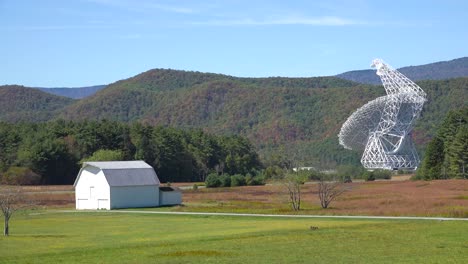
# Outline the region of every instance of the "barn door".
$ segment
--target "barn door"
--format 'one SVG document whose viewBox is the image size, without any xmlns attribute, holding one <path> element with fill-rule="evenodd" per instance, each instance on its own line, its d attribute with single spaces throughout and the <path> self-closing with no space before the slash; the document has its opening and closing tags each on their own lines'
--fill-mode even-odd
<svg viewBox="0 0 468 264">
<path fill-rule="evenodd" d="M 95 195 L 95 193 L 94 186 L 90 186 L 90 199 L 94 199 Z"/>
<path fill-rule="evenodd" d="M 109 205 L 109 200 L 107 199 L 98 199 L 98 208 L 96 209 L 106 209 L 110 208 Z"/>
</svg>

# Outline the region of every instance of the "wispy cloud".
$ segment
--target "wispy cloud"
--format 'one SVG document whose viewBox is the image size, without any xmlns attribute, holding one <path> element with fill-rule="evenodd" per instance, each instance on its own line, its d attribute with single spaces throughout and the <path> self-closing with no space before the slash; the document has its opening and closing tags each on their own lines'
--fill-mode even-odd
<svg viewBox="0 0 468 264">
<path fill-rule="evenodd" d="M 196 12 L 194 9 L 185 7 L 177 6 L 164 5 L 160 4 L 156 4 L 148 3 L 147 7 L 148 7 L 161 10 L 164 11 L 177 13 L 188 14 L 194 13 Z"/>
<path fill-rule="evenodd" d="M 134 11 L 141 12 L 158 10 L 166 12 L 185 14 L 197 13 L 195 9 L 183 6 L 157 3 L 150 1 L 141 0 L 137 1 L 127 0 L 87 0 L 87 1 L 103 5 L 115 7 L 130 11 Z"/>
<path fill-rule="evenodd" d="M 0 27 L 0 29 L 14 31 L 20 30 L 21 31 L 53 31 L 80 30 L 92 30 L 105 29 L 109 29 L 113 28 L 112 26 L 100 25 L 46 25 L 42 26 L 28 26 L 6 27 Z"/>
<path fill-rule="evenodd" d="M 125 34 L 127 35 L 123 35 L 117 36 L 121 39 L 133 40 L 137 39 L 141 39 L 143 36 L 140 34 Z"/>
<path fill-rule="evenodd" d="M 366 22 L 343 18 L 339 17 L 329 16 L 323 17 L 289 17 L 269 19 L 259 19 L 245 18 L 235 19 L 215 20 L 195 22 L 191 22 L 188 24 L 196 25 L 219 26 L 259 26 L 266 25 L 264 26 L 273 25 L 298 25 L 321 26 L 341 26 L 360 25 L 367 24 Z"/>
<path fill-rule="evenodd" d="M 127 26 L 137 26 L 139 27 L 147 25 L 147 23 L 143 21 L 139 20 L 113 21 L 93 20 L 88 20 L 78 24 L 48 25 L 29 25 L 7 26 L 0 26 L 0 30 L 15 31 L 56 31 L 79 30 L 101 30 L 116 29 L 120 29 Z"/>
</svg>

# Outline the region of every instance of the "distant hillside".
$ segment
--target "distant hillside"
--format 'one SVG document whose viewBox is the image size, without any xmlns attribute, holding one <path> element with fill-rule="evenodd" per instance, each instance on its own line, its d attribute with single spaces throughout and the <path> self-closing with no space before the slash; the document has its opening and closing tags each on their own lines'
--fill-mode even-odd
<svg viewBox="0 0 468 264">
<path fill-rule="evenodd" d="M 439 80 L 462 77 L 468 77 L 468 57 L 464 57 L 462 58 L 440 62 L 417 66 L 411 66 L 398 69 L 400 72 L 409 78 L 414 81 L 425 80 Z M 358 70 L 356 71 L 351 71 L 336 75 L 337 77 L 365 84 L 381 84 L 379 77 L 375 74 L 375 70 Z"/>
<path fill-rule="evenodd" d="M 79 99 L 87 97 L 94 94 L 98 91 L 106 87 L 106 85 L 99 85 L 95 86 L 86 87 L 66 88 L 35 88 L 47 93 L 66 97 L 75 99 Z"/>
<path fill-rule="evenodd" d="M 358 162 L 359 157 L 354 153 L 345 150 L 338 145 L 336 136 L 343 122 L 358 107 L 384 93 L 383 87 L 362 85 L 332 77 L 308 78 L 241 78 L 219 75 L 167 70 L 152 70 L 134 77 L 112 84 L 95 95 L 67 107 L 59 117 L 67 119 L 109 119 L 127 122 L 142 121 L 147 123 L 172 126 L 182 128 L 201 128 L 209 132 L 227 134 L 240 134 L 248 137 L 257 147 L 264 160 L 273 159 L 280 149 L 287 155 L 300 154 L 304 164 L 332 166 L 337 163 Z M 424 144 L 433 134 L 434 126 L 447 111 L 465 105 L 464 92 L 468 87 L 467 78 L 439 81 L 425 81 L 420 84 L 429 96 L 429 102 L 423 113 L 422 123 L 417 123 L 415 137 L 417 141 Z"/>
<path fill-rule="evenodd" d="M 31 121 L 38 122 L 52 119 L 59 114 L 58 112 L 66 106 L 72 104 L 75 100 L 59 96 L 53 95 L 31 88 L 27 88 L 22 86 L 12 85 L 5 86 L 0 86 L 0 120 L 10 122 Z"/>
<path fill-rule="evenodd" d="M 92 96 L 76 101 L 61 97 L 55 97 L 47 102 L 42 99 L 45 93 L 35 90 L 43 108 L 48 109 L 43 116 L 31 111 L 28 120 L 37 121 L 59 118 L 74 120 L 94 120 L 105 119 L 126 122 L 141 122 L 187 129 L 202 129 L 207 132 L 223 134 L 239 134 L 248 137 L 257 148 L 264 162 L 280 159 L 282 157 L 293 157 L 299 164 L 321 167 L 332 167 L 338 164 L 359 162 L 359 156 L 354 152 L 346 150 L 338 145 L 337 134 L 342 124 L 352 112 L 370 100 L 385 93 L 381 86 L 365 85 L 333 77 L 301 78 L 240 78 L 217 74 L 155 69 L 109 85 Z M 422 150 L 434 133 L 436 127 L 448 111 L 465 106 L 467 101 L 468 77 L 438 81 L 430 80 L 417 82 L 428 94 L 428 102 L 424 107 L 421 119 L 417 121 L 413 136 Z M 4 116 L 20 116 L 22 107 L 12 108 L 13 106 L 35 101 L 32 97 L 17 96 L 12 100 L 5 100 L 11 107 L 4 110 L 4 103 L 0 104 L 0 120 L 17 121 L 22 118 L 11 119 Z M 23 93 L 26 88 L 22 88 L 16 93 Z"/>
</svg>

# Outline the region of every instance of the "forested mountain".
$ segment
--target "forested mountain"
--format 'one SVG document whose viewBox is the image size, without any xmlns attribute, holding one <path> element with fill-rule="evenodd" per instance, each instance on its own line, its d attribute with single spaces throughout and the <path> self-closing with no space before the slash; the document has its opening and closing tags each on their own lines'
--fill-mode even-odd
<svg viewBox="0 0 468 264">
<path fill-rule="evenodd" d="M 10 122 L 31 121 L 38 122 L 52 119 L 58 115 L 60 110 L 61 110 L 66 106 L 71 104 L 75 101 L 69 98 L 53 95 L 35 89 L 14 85 L 7 85 L 5 86 L 0 86 L 0 120 Z"/>
<path fill-rule="evenodd" d="M 356 83 L 332 77 L 304 78 L 239 78 L 221 75 L 167 70 L 152 70 L 129 79 L 112 84 L 95 95 L 66 108 L 60 117 L 66 119 L 80 120 L 87 119 L 109 119 L 127 122 L 140 121 L 155 125 L 166 125 L 190 129 L 199 128 L 211 133 L 238 134 L 248 137 L 261 151 L 261 155 L 265 158 L 273 153 L 272 149 L 276 149 L 285 144 L 289 146 L 299 141 L 321 141 L 327 133 L 332 133 L 329 126 L 338 127 L 341 120 L 326 117 L 327 113 L 346 111 L 346 107 L 333 107 L 337 104 L 349 106 L 346 96 L 348 88 L 355 87 Z M 379 93 L 369 88 L 359 87 L 356 89 L 367 89 L 367 93 Z M 317 125 L 327 121 L 329 125 Z M 353 96 L 363 97 L 358 93 Z"/>
<path fill-rule="evenodd" d="M 106 87 L 105 85 L 98 85 L 94 86 L 84 87 L 64 88 L 35 88 L 47 93 L 70 98 L 77 99 L 81 99 L 89 96 L 94 94 L 98 91 Z"/>
<path fill-rule="evenodd" d="M 359 162 L 359 157 L 356 153 L 344 149 L 338 145 L 337 134 L 342 124 L 351 113 L 366 102 L 384 94 L 384 90 L 382 86 L 363 85 L 333 77 L 301 78 L 238 78 L 224 75 L 157 69 L 109 85 L 92 96 L 73 102 L 63 103 L 59 112 L 57 106 L 45 117 L 27 120 L 39 121 L 58 118 L 69 120 L 96 120 L 105 119 L 126 122 L 142 122 L 146 124 L 168 126 L 186 129 L 201 129 L 206 132 L 218 134 L 246 136 L 256 147 L 263 162 L 267 165 L 273 163 L 293 161 L 298 165 L 307 165 L 325 168 L 333 167 L 337 164 Z M 425 145 L 435 133 L 436 128 L 449 110 L 461 108 L 467 104 L 466 92 L 468 88 L 468 77 L 437 81 L 422 81 L 417 83 L 428 93 L 428 102 L 424 107 L 421 119 L 417 121 L 413 136 L 422 150 Z M 0 107 L 1 112 L 10 117 L 17 114 L 15 109 L 4 109 L 3 103 Z M 24 120 L 20 118 L 13 119 L 0 116 L 0 120 L 15 121 Z"/>
<path fill-rule="evenodd" d="M 468 77 L 468 57 L 464 57 L 448 61 L 444 61 L 417 66 L 404 67 L 397 70 L 409 78 L 414 81 L 425 80 L 439 80 L 462 77 Z M 368 69 L 370 70 L 360 70 L 347 72 L 336 75 L 337 77 L 365 84 L 374 84 L 378 85 L 381 84 L 379 77 L 375 74 L 375 70 Z"/>
</svg>

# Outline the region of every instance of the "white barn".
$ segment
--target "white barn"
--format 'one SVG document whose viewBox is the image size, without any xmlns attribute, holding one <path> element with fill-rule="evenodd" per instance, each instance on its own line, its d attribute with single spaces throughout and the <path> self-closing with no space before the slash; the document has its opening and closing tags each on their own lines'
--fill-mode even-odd
<svg viewBox="0 0 468 264">
<path fill-rule="evenodd" d="M 82 167 L 74 183 L 76 202 L 76 209 L 109 209 L 143 207 L 149 207 L 182 204 L 182 195 L 180 190 L 172 187 L 161 187 L 160 182 L 153 168 L 143 161 L 108 161 L 104 162 L 85 162 Z"/>
</svg>

